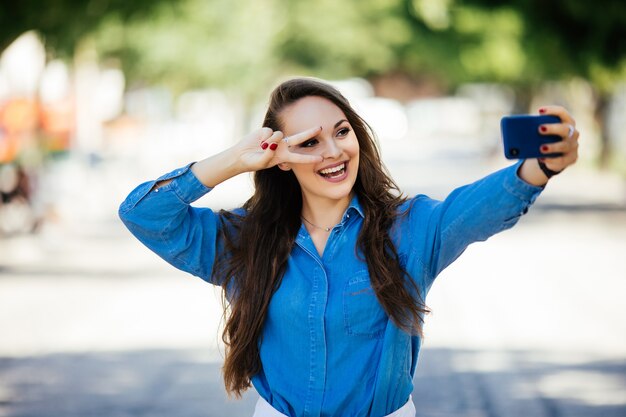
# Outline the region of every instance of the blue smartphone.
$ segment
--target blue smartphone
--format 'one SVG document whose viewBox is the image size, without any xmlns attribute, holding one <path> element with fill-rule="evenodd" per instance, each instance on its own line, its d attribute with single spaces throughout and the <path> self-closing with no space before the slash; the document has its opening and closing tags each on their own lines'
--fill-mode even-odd
<svg viewBox="0 0 626 417">
<path fill-rule="evenodd" d="M 540 149 L 541 145 L 561 141 L 561 137 L 557 135 L 543 135 L 539 133 L 539 127 L 544 124 L 557 123 L 561 123 L 560 117 L 548 115 L 514 115 L 501 118 L 501 128 L 505 157 L 509 159 L 546 158 L 562 156 L 562 153 L 553 153 L 547 154 L 541 153 Z"/>
</svg>

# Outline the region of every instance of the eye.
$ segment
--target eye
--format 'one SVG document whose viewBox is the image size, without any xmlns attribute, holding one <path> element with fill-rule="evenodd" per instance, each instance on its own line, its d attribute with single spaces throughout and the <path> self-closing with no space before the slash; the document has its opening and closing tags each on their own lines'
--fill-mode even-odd
<svg viewBox="0 0 626 417">
<path fill-rule="evenodd" d="M 345 128 L 341 128 L 337 133 L 337 136 L 343 137 L 347 136 L 350 131 L 350 129 L 346 127 L 343 127 Z"/>
<path fill-rule="evenodd" d="M 312 147 L 318 143 L 317 139 L 311 139 L 306 141 L 299 146 L 302 148 L 308 148 Z"/>
</svg>

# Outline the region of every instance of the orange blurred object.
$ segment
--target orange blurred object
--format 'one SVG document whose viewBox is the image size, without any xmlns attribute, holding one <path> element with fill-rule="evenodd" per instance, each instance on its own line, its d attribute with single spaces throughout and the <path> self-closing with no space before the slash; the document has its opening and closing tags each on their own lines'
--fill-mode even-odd
<svg viewBox="0 0 626 417">
<path fill-rule="evenodd" d="M 35 100 L 29 99 L 21 98 L 17 99 L 9 100 L 4 106 L 0 108 L 0 126 L 6 131 L 8 135 L 12 135 L 32 131 L 38 128 L 40 116 L 40 109 L 38 104 Z"/>
<path fill-rule="evenodd" d="M 74 102 L 69 98 L 42 106 L 36 100 L 23 98 L 9 100 L 0 106 L 0 163 L 6 163 L 14 161 L 19 155 L 26 143 L 37 143 L 46 151 L 58 152 L 68 150 L 70 146 L 71 135 L 74 130 Z M 38 133 L 40 141 L 28 141 L 27 139 Z"/>
<path fill-rule="evenodd" d="M 51 104 L 44 105 L 41 111 L 41 127 L 45 135 L 45 144 L 46 150 L 55 152 L 68 150 L 70 146 L 70 141 L 71 135 L 74 130 L 74 105 L 72 100 L 68 98 Z"/>
<path fill-rule="evenodd" d="M 0 163 L 10 162 L 16 159 L 20 151 L 21 137 L 25 134 L 34 132 L 39 127 L 40 111 L 38 103 L 34 99 L 19 98 L 7 101 L 4 105 L 0 106 Z"/>
</svg>

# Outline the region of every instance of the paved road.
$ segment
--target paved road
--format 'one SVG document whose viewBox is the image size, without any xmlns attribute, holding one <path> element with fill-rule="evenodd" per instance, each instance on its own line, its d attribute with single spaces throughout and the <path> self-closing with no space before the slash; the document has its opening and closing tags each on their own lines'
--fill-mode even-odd
<svg viewBox="0 0 626 417">
<path fill-rule="evenodd" d="M 626 416 L 626 307 L 622 300 L 626 287 L 626 203 L 623 185 L 613 177 L 591 175 L 582 168 L 554 181 L 527 217 L 515 229 L 473 246 L 439 277 L 427 301 L 434 313 L 428 318 L 425 344 L 416 375 L 414 397 L 419 416 L 515 417 L 520 416 Z M 164 264 L 133 240 L 112 216 L 84 216 L 47 225 L 38 236 L 22 236 L 0 241 L 0 416 L 250 416 L 257 394 L 248 393 L 241 402 L 226 400 L 220 377 L 221 355 L 217 337 L 220 323 L 219 295 L 213 288 Z M 424 191 L 443 197 L 452 185 L 470 181 L 495 167 L 476 163 L 463 167 L 453 160 L 441 165 L 416 164 L 397 155 L 388 165 L 406 192 Z M 101 202 L 107 213 L 120 196 L 108 194 L 96 200 L 86 196 L 88 203 Z M 236 197 L 226 186 L 210 203 Z M 116 194 L 114 177 L 97 190 L 111 189 Z M 241 184 L 235 180 L 231 189 L 240 189 Z"/>
</svg>

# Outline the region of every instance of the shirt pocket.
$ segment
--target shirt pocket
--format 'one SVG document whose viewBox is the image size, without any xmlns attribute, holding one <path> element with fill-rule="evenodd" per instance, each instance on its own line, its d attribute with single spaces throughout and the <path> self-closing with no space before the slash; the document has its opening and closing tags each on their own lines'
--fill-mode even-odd
<svg viewBox="0 0 626 417">
<path fill-rule="evenodd" d="M 383 338 L 388 320 L 387 316 L 379 302 L 374 291 L 371 286 L 369 275 L 367 271 L 359 271 L 346 283 L 343 294 L 344 322 L 345 331 L 348 335 L 375 338 Z"/>
</svg>

